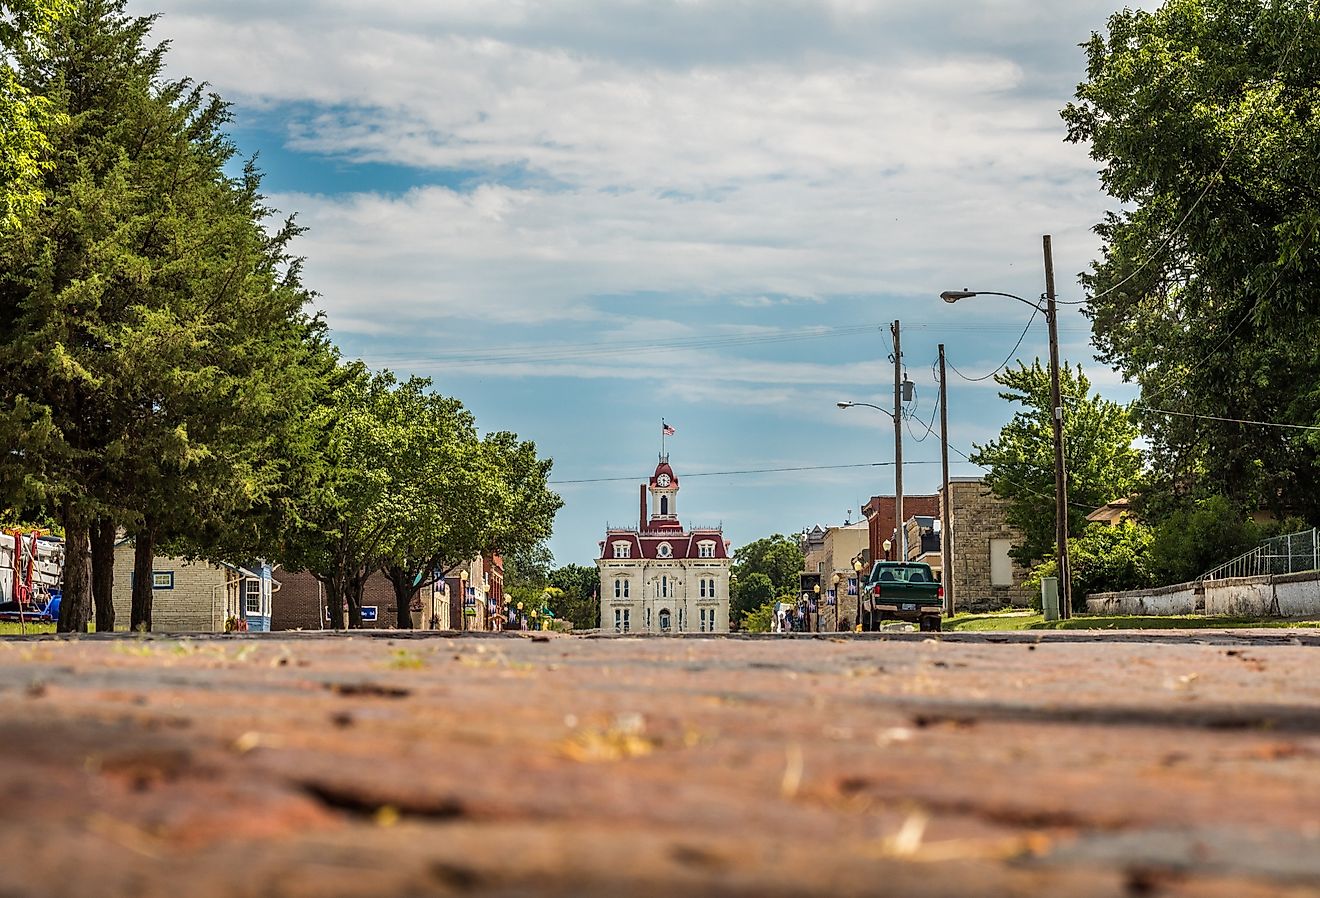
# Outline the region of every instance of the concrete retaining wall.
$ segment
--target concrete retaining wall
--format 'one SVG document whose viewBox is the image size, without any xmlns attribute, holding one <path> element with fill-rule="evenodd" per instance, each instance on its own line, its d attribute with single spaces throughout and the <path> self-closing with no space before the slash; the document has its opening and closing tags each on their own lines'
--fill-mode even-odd
<svg viewBox="0 0 1320 898">
<path fill-rule="evenodd" d="M 1205 614 L 1217 616 L 1260 616 L 1275 615 L 1279 613 L 1275 602 L 1274 585 L 1268 576 L 1208 581 L 1204 583 L 1205 597 Z"/>
<path fill-rule="evenodd" d="M 1241 578 L 1180 584 L 1156 589 L 1089 595 L 1086 602 L 1088 613 L 1100 615 L 1184 615 L 1199 612 L 1214 616 L 1274 616 L 1287 617 L 1320 616 L 1320 572 L 1312 571 L 1298 574 Z"/>
<path fill-rule="evenodd" d="M 1304 574 L 1281 575 L 1274 578 L 1275 599 L 1277 604 L 1277 613 L 1284 616 L 1320 616 L 1320 575 L 1311 572 Z"/>
<path fill-rule="evenodd" d="M 1188 615 L 1196 612 L 1198 597 L 1195 582 L 1164 587 L 1124 592 L 1092 594 L 1087 597 L 1086 603 L 1088 613 L 1100 615 L 1146 615 L 1159 616 Z"/>
</svg>

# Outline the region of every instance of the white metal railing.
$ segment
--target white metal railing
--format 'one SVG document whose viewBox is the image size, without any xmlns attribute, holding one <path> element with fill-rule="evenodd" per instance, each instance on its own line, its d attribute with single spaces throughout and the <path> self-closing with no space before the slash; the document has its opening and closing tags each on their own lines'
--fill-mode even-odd
<svg viewBox="0 0 1320 898">
<path fill-rule="evenodd" d="M 1201 581 L 1297 573 L 1320 569 L 1320 533 L 1314 528 L 1307 531 L 1275 537 L 1265 541 L 1259 546 L 1217 567 L 1200 577 Z"/>
</svg>

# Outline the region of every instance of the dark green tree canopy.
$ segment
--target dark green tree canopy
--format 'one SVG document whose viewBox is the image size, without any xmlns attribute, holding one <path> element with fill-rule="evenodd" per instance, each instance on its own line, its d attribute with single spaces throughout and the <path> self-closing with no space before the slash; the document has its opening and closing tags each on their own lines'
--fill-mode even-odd
<svg viewBox="0 0 1320 898">
<path fill-rule="evenodd" d="M 1092 298 L 1087 307 L 1100 357 L 1142 387 L 1142 400 L 1135 412 L 1148 439 L 1157 491 L 1188 500 L 1222 493 L 1237 505 L 1320 516 L 1320 443 L 1312 433 L 1207 420 L 1199 416 L 1313 425 L 1320 421 L 1320 293 L 1320 86 L 1320 32 L 1309 0 L 1169 0 L 1153 12 L 1123 10 L 1086 44 L 1088 75 L 1063 113 L 1069 140 L 1089 144 L 1106 190 L 1124 206 L 1097 225 L 1104 253 L 1082 280 Z"/>
</svg>

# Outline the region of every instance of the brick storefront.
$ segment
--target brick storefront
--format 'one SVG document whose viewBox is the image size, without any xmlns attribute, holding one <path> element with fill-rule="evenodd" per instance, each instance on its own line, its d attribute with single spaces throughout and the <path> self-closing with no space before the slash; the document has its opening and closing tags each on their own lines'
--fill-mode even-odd
<svg viewBox="0 0 1320 898">
<path fill-rule="evenodd" d="M 311 573 L 293 573 L 280 569 L 275 571 L 274 578 L 279 587 L 272 597 L 272 630 L 313 630 L 330 628 L 329 620 L 323 618 L 324 598 L 323 588 Z M 380 572 L 371 575 L 364 586 L 362 602 L 364 608 L 376 608 L 376 621 L 364 621 L 364 628 L 386 629 L 395 627 L 395 598 L 392 583 Z"/>
<path fill-rule="evenodd" d="M 879 560 L 885 557 L 883 546 L 884 540 L 891 540 L 895 529 L 896 500 L 894 496 L 874 496 L 863 508 L 869 527 L 869 543 L 870 559 Z M 936 495 L 904 496 L 904 504 L 903 508 L 905 521 L 915 516 L 940 517 L 940 497 Z"/>
</svg>

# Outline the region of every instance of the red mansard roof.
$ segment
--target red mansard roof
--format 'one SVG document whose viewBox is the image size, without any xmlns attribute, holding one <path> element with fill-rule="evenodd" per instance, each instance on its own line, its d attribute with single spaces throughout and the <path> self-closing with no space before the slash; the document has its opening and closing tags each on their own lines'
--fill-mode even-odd
<svg viewBox="0 0 1320 898">
<path fill-rule="evenodd" d="M 630 558 L 659 559 L 658 548 L 661 543 L 669 543 L 672 553 L 669 560 L 700 559 L 699 543 L 712 541 L 715 545 L 713 559 L 729 559 L 728 546 L 720 530 L 699 530 L 688 533 L 680 530 L 672 534 L 658 533 L 653 529 L 640 534 L 630 531 L 610 531 L 602 544 L 601 559 L 613 559 L 613 545 L 617 542 L 627 542 L 630 546 Z"/>
</svg>

